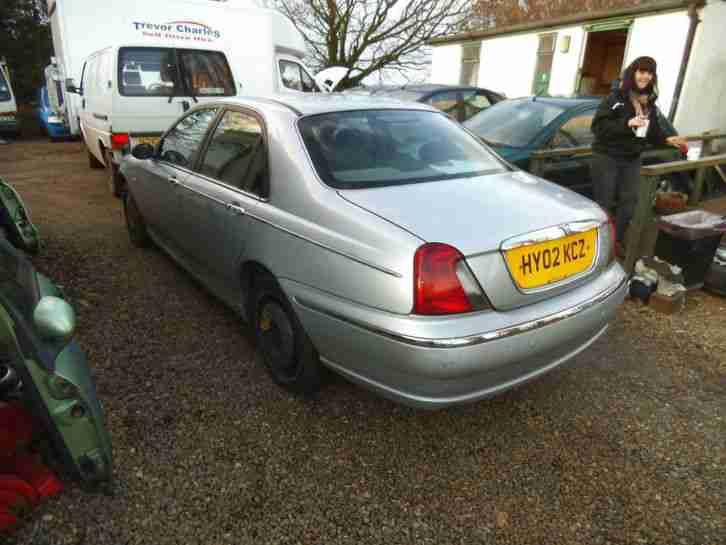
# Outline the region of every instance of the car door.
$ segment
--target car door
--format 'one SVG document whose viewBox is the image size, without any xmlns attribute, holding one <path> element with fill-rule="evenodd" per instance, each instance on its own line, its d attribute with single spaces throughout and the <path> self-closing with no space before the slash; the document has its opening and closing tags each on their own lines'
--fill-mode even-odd
<svg viewBox="0 0 726 545">
<path fill-rule="evenodd" d="M 245 246 L 245 238 L 249 230 L 250 212 L 267 196 L 268 180 L 267 149 L 263 119 L 258 114 L 242 109 L 229 109 L 222 112 L 218 123 L 209 137 L 195 172 L 187 177 L 181 192 L 181 210 L 184 220 L 183 250 L 192 263 L 195 270 L 208 286 L 222 298 L 234 297 L 238 283 L 239 262 Z M 232 305 L 238 301 L 231 300 Z"/>
<path fill-rule="evenodd" d="M 179 185 L 184 183 L 196 162 L 207 130 L 212 125 L 218 111 L 217 107 L 207 107 L 194 110 L 181 118 L 163 137 L 158 146 L 156 156 L 152 159 L 145 162 L 144 175 L 134 187 L 134 198 L 149 228 L 166 243 L 177 249 L 179 238 L 183 236 L 180 230 L 182 221 L 180 208 Z"/>
<path fill-rule="evenodd" d="M 590 154 L 583 156 L 570 156 L 562 158 L 554 158 L 546 163 L 543 177 L 584 195 L 592 198 L 592 184 L 589 167 L 590 159 Z M 590 129 L 595 109 L 577 113 L 558 125 L 554 133 L 547 142 L 545 148 L 552 149 L 573 148 L 592 144 L 594 137 Z"/>
</svg>

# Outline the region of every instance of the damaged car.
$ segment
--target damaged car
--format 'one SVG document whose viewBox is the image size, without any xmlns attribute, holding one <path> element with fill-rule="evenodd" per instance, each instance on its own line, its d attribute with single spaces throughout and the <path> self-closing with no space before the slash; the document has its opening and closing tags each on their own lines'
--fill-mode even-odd
<svg viewBox="0 0 726 545">
<path fill-rule="evenodd" d="M 112 450 L 103 409 L 97 395 L 86 356 L 74 338 L 76 323 L 74 311 L 57 285 L 36 270 L 26 254 L 37 252 L 39 247 L 37 229 L 33 226 L 26 208 L 16 191 L 4 181 L 0 181 L 0 402 L 20 402 L 32 417 L 37 428 L 43 431 L 53 456 L 67 474 L 89 484 L 109 483 L 112 473 Z"/>
</svg>

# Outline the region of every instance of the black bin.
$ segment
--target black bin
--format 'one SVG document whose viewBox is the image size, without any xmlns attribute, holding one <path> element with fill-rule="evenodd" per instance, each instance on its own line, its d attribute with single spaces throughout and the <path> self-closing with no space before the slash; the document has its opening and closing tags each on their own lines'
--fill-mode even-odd
<svg viewBox="0 0 726 545">
<path fill-rule="evenodd" d="M 705 276 L 712 263 L 722 236 L 726 230 L 726 217 L 700 210 L 694 210 L 686 212 L 660 217 L 657 224 L 659 231 L 655 251 L 656 256 L 682 268 L 686 288 L 691 289 L 703 287 Z"/>
</svg>

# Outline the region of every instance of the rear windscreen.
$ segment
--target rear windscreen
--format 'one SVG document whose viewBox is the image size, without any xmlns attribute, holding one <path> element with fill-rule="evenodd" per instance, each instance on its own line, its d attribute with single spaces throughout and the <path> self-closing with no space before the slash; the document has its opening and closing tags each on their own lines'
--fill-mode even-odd
<svg viewBox="0 0 726 545">
<path fill-rule="evenodd" d="M 126 96 L 233 96 L 235 92 L 235 84 L 224 54 L 214 51 L 186 50 L 167 48 L 122 48 L 119 53 L 119 86 L 120 94 Z"/>
</svg>

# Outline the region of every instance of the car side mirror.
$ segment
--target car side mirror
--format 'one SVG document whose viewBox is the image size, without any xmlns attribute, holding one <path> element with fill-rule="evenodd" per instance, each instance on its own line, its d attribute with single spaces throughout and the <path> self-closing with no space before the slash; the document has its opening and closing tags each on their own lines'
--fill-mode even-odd
<svg viewBox="0 0 726 545">
<path fill-rule="evenodd" d="M 66 91 L 70 93 L 82 95 L 82 89 L 77 88 L 73 79 L 71 78 L 67 78 L 65 84 Z"/>
<path fill-rule="evenodd" d="M 145 160 L 153 158 L 155 155 L 155 148 L 150 144 L 146 143 L 142 143 L 133 147 L 131 153 L 134 158 L 141 160 Z"/>
<path fill-rule="evenodd" d="M 76 324 L 75 312 L 71 306 L 64 300 L 58 297 L 52 296 L 45 296 L 40 301 L 35 308 L 33 315 L 33 321 L 41 336 L 48 339 L 57 340 L 67 340 L 71 338 L 75 332 Z"/>
</svg>

